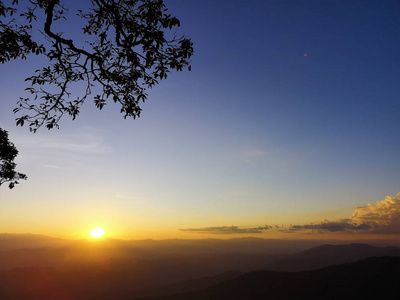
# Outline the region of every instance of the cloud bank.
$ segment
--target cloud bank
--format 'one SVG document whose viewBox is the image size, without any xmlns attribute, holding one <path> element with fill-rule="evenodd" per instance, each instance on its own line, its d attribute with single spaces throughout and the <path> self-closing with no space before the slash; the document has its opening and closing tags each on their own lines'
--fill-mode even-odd
<svg viewBox="0 0 400 300">
<path fill-rule="evenodd" d="M 366 230 L 372 229 L 368 224 L 357 224 L 353 223 L 351 219 L 341 219 L 332 221 L 325 220 L 317 222 L 312 222 L 308 224 L 304 225 L 289 225 L 289 231 L 309 230 L 320 233 L 327 232 L 353 231 Z M 281 231 L 286 231 L 285 229 Z"/>
<path fill-rule="evenodd" d="M 268 230 L 272 230 L 286 233 L 290 233 L 302 231 L 307 231 L 313 233 L 326 233 L 337 232 L 360 233 L 391 234 L 400 234 L 400 192 L 395 197 L 387 196 L 384 200 L 376 202 L 375 204 L 369 204 L 365 206 L 356 207 L 351 217 L 332 221 L 324 220 L 316 222 L 312 222 L 304 225 L 290 225 L 286 228 L 282 225 L 277 225 L 273 226 L 269 225 L 247 228 L 240 228 L 237 226 L 220 226 L 214 227 L 192 228 L 178 229 L 182 232 L 195 233 L 222 234 L 259 234 Z"/>
<path fill-rule="evenodd" d="M 228 226 L 210 227 L 196 228 L 192 228 L 180 229 L 180 231 L 185 232 L 199 233 L 218 234 L 238 234 L 259 233 L 263 233 L 264 230 L 268 230 L 274 227 L 267 225 L 263 225 L 265 226 L 261 226 L 250 228 L 240 228 L 237 226 Z"/>
<path fill-rule="evenodd" d="M 289 226 L 289 232 L 304 230 L 309 230 L 320 233 L 325 232 L 341 232 L 339 231 L 389 234 L 400 234 L 400 192 L 395 197 L 387 196 L 385 199 L 374 204 L 369 204 L 366 206 L 356 207 L 351 217 L 347 219 L 342 219 L 331 221 L 325 220 L 318 222 L 314 222 L 304 225 L 293 225 Z"/>
</svg>

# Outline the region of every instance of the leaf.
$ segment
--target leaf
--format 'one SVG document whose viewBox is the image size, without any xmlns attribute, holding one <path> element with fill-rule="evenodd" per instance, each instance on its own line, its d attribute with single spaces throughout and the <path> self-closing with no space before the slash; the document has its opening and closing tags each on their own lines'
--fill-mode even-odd
<svg viewBox="0 0 400 300">
<path fill-rule="evenodd" d="M 19 126 L 20 124 L 21 128 L 24 124 L 24 118 L 22 117 L 18 119 L 17 118 L 16 126 Z"/>
</svg>

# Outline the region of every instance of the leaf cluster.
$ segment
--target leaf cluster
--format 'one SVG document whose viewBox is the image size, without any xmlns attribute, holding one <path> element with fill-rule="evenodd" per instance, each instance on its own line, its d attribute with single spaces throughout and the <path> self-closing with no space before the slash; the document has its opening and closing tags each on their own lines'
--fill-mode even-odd
<svg viewBox="0 0 400 300">
<path fill-rule="evenodd" d="M 44 46 L 38 44 L 32 40 L 31 32 L 32 28 L 32 24 L 16 24 L 15 18 L 13 18 L 17 11 L 16 7 L 6 7 L 0 0 L 0 62 L 4 63 L 13 59 L 19 58 L 26 59 L 27 55 L 31 53 L 39 54 L 43 54 L 45 50 Z M 34 16 L 21 14 L 21 17 L 26 17 L 32 21 Z M 14 0 L 11 5 L 17 5 L 19 1 Z"/>
<path fill-rule="evenodd" d="M 172 29 L 180 26 L 179 20 L 167 13 L 167 9 L 162 0 L 91 0 L 91 8 L 87 11 L 78 11 L 77 15 L 85 21 L 80 39 L 88 40 L 84 47 L 77 46 L 76 40 L 66 38 L 60 33 L 54 32 L 53 23 L 60 19 L 66 19 L 67 8 L 61 4 L 61 0 L 29 0 L 30 6 L 18 16 L 24 19 L 27 25 L 16 25 L 13 19 L 13 27 L 1 22 L 2 30 L 0 37 L 0 43 L 7 45 L 0 53 L 0 62 L 4 62 L 17 57 L 25 58 L 28 52 L 46 55 L 49 61 L 49 65 L 37 70 L 34 75 L 26 79 L 30 84 L 27 90 L 31 96 L 19 98 L 15 112 L 28 112 L 17 119 L 17 125 L 28 123 L 32 132 L 44 125 L 49 129 L 57 127 L 61 117 L 66 114 L 74 119 L 78 116 L 81 106 L 91 94 L 93 86 L 101 86 L 101 92 L 92 96 L 95 106 L 101 110 L 109 100 L 119 104 L 124 118 L 135 118 L 140 116 L 141 110 L 140 103 L 147 99 L 146 89 L 151 88 L 161 80 L 166 79 L 171 70 L 181 71 L 186 68 L 190 70 L 190 59 L 193 54 L 193 42 L 184 36 L 177 37 Z M 48 42 L 48 51 L 41 45 L 36 44 L 32 39 L 31 29 L 38 24 L 37 17 L 38 12 L 44 12 L 45 18 L 42 31 Z M 71 85 L 83 83 L 85 87 L 80 97 L 72 97 L 70 90 Z M 18 10 L 14 7 L 5 7 L 0 0 L 0 17 L 15 14 Z M 17 6 L 18 1 L 14 0 L 13 4 Z"/>
</svg>

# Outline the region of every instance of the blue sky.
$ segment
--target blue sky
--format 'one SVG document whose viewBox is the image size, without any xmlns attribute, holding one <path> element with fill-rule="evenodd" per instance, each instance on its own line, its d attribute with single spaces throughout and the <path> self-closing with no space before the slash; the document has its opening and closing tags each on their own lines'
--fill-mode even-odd
<svg viewBox="0 0 400 300">
<path fill-rule="evenodd" d="M 26 85 L 24 81 L 42 62 L 31 56 L 28 62 L 17 61 L 1 66 L 0 126 L 10 132 L 10 136 L 20 151 L 18 167 L 30 177 L 10 192 L 5 188 L 0 189 L 0 231 L 44 233 L 65 236 L 80 236 L 87 228 L 100 224 L 117 237 L 134 238 L 199 237 L 195 234 L 181 233 L 178 229 L 223 226 L 253 227 L 268 224 L 300 224 L 327 219 L 349 218 L 356 207 L 379 201 L 400 191 L 399 127 L 400 29 L 400 4 L 396 1 L 189 1 L 168 0 L 165 5 L 182 21 L 180 31 L 192 39 L 195 49 L 191 72 L 173 73 L 149 92 L 149 100 L 144 104 L 141 119 L 124 121 L 118 107 L 111 102 L 101 113 L 88 101 L 76 121 L 63 119 L 60 130 L 48 131 L 44 128 L 34 135 L 25 128 L 17 128 L 11 111 Z"/>
</svg>

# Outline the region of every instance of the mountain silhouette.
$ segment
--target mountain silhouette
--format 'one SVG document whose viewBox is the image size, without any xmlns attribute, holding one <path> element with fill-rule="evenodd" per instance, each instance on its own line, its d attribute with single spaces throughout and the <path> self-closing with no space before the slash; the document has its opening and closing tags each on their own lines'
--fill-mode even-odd
<svg viewBox="0 0 400 300">
<path fill-rule="evenodd" d="M 273 242 L 256 239 L 235 239 L 226 241 L 210 240 L 196 241 L 176 240 L 154 241 L 131 241 L 109 240 L 99 243 L 80 241 L 58 248 L 49 247 L 16 249 L 8 251 L 0 251 L 0 299 L 52 300 L 57 299 L 134 299 L 140 297 L 166 297 L 173 294 L 180 299 L 214 296 L 207 294 L 209 289 L 219 289 L 224 286 L 234 284 L 233 289 L 242 284 L 243 289 L 251 288 L 251 281 L 265 283 L 279 299 L 275 286 L 280 286 L 284 289 L 292 289 L 284 284 L 287 280 L 296 286 L 297 282 L 311 283 L 334 270 L 328 271 L 312 277 L 310 272 L 288 273 L 295 271 L 314 270 L 329 266 L 356 261 L 367 257 L 400 256 L 400 248 L 392 247 L 377 247 L 365 244 L 335 245 L 323 245 L 293 254 L 281 254 L 278 250 L 273 256 L 271 250 L 263 252 Z M 295 249 L 295 244 L 287 243 L 283 249 Z M 243 278 L 253 278 L 247 285 L 242 282 Z M 179 298 L 178 294 L 190 298 Z M 378 275 L 374 273 L 371 278 Z"/>
<path fill-rule="evenodd" d="M 316 247 L 294 254 L 286 256 L 286 257 L 268 264 L 263 268 L 268 270 L 285 271 L 301 271 L 318 269 L 326 266 L 351 262 L 374 256 L 380 257 L 385 256 L 400 256 L 400 248 L 396 247 L 377 247 L 366 244 L 353 243 L 348 245 L 323 245 Z"/>
<path fill-rule="evenodd" d="M 176 294 L 167 296 L 140 299 L 162 300 L 207 300 L 228 299 L 232 300 L 275 299 L 399 299 L 400 286 L 398 282 L 400 275 L 400 257 L 371 257 L 357 262 L 327 267 L 322 269 L 312 271 L 298 272 L 256 271 L 245 274 L 236 279 L 226 281 L 196 292 Z"/>
</svg>

